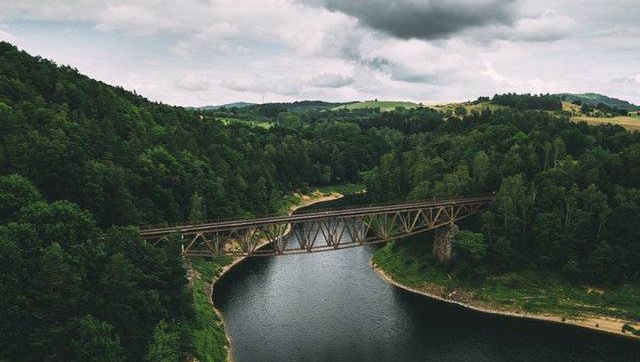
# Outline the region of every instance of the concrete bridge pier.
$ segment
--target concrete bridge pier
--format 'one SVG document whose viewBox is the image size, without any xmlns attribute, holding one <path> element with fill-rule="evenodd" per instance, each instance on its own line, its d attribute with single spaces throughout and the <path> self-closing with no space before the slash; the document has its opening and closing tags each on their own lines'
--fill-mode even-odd
<svg viewBox="0 0 640 362">
<path fill-rule="evenodd" d="M 433 254 L 436 258 L 440 264 L 449 264 L 453 258 L 453 254 L 452 241 L 456 236 L 460 228 L 453 222 L 445 226 L 435 229 L 433 244 Z"/>
</svg>

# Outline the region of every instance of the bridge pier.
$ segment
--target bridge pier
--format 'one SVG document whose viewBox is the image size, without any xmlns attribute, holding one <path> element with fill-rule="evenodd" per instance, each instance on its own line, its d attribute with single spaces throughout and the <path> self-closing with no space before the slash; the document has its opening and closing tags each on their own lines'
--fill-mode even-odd
<svg viewBox="0 0 640 362">
<path fill-rule="evenodd" d="M 452 261 L 453 253 L 452 242 L 459 230 L 459 227 L 453 222 L 445 226 L 435 229 L 433 244 L 433 254 L 436 258 L 440 264 L 448 264 Z"/>
</svg>

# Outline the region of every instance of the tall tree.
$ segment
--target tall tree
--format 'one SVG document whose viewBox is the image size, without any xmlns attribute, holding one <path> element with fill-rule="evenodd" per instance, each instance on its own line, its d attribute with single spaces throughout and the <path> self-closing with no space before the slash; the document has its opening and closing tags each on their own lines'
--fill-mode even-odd
<svg viewBox="0 0 640 362">
<path fill-rule="evenodd" d="M 179 335 L 164 319 L 158 323 L 154 331 L 152 339 L 148 349 L 146 360 L 150 362 L 178 362 L 181 358 Z"/>
<path fill-rule="evenodd" d="M 188 219 L 189 221 L 194 222 L 202 221 L 206 219 L 206 210 L 204 200 L 198 193 L 199 192 L 194 192 L 190 200 L 190 207 Z"/>
</svg>

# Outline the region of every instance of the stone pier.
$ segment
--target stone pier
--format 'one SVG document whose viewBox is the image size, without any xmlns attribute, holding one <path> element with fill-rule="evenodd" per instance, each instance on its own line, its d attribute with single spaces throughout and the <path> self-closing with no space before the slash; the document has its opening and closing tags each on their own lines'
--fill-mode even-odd
<svg viewBox="0 0 640 362">
<path fill-rule="evenodd" d="M 444 264 L 449 264 L 453 258 L 452 242 L 459 230 L 459 227 L 453 223 L 436 229 L 435 230 L 433 245 L 433 253 L 439 263 Z"/>
</svg>

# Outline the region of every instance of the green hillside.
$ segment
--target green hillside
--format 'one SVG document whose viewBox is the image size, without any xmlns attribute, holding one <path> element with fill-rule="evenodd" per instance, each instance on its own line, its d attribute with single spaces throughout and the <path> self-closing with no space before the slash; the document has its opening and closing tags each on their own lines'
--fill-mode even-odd
<svg viewBox="0 0 640 362">
<path fill-rule="evenodd" d="M 409 109 L 418 107 L 418 104 L 413 102 L 399 101 L 379 101 L 368 101 L 351 103 L 343 105 L 333 108 L 333 110 L 344 109 L 352 110 L 361 109 L 369 109 L 380 108 L 381 111 L 389 111 L 394 110 L 399 107 L 401 107 Z"/>
<path fill-rule="evenodd" d="M 215 110 L 221 108 L 242 108 L 250 106 L 255 104 L 256 103 L 242 102 L 232 102 L 234 103 L 230 103 L 219 105 L 210 105 L 198 107 L 187 107 L 191 109 L 202 110 Z"/>
<path fill-rule="evenodd" d="M 563 93 L 559 95 L 564 98 L 565 101 L 572 102 L 579 101 L 583 103 L 595 106 L 601 103 L 611 107 L 633 111 L 640 110 L 640 106 L 638 106 L 627 101 L 618 99 L 595 93 L 572 94 L 570 93 Z"/>
</svg>

